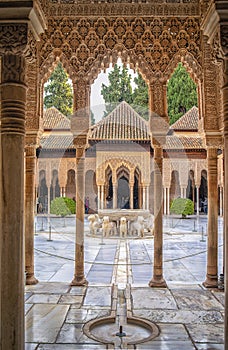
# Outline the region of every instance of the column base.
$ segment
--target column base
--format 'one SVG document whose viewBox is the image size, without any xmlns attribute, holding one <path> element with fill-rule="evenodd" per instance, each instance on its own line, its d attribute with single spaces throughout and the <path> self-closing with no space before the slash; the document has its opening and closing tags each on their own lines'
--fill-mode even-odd
<svg viewBox="0 0 228 350">
<path fill-rule="evenodd" d="M 26 275 L 26 285 L 34 285 L 40 282 L 35 278 L 34 274 L 31 275 Z"/>
<path fill-rule="evenodd" d="M 206 288 L 217 288 L 218 286 L 218 277 L 216 276 L 210 276 L 212 277 L 207 276 L 205 281 L 201 284 Z"/>
<path fill-rule="evenodd" d="M 88 285 L 88 281 L 86 280 L 84 276 L 83 277 L 79 277 L 75 276 L 70 285 L 73 286 L 86 286 Z"/>
<path fill-rule="evenodd" d="M 158 288 L 166 288 L 167 286 L 166 282 L 165 281 L 162 277 L 160 278 L 155 278 L 153 277 L 150 281 L 148 285 L 153 288 L 153 287 Z"/>
</svg>

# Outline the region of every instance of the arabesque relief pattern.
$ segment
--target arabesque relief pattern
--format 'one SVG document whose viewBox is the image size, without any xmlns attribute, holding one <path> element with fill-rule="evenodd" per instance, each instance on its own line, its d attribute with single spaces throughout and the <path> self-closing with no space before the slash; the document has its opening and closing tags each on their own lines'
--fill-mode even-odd
<svg viewBox="0 0 228 350">
<path fill-rule="evenodd" d="M 175 55 L 179 53 L 183 55 L 189 52 L 196 61 L 201 62 L 200 43 L 200 34 L 199 19 L 192 17 L 179 18 L 175 17 L 168 18 L 166 17 L 105 17 L 77 17 L 65 17 L 49 18 L 48 29 L 42 36 L 40 44 L 40 60 L 41 76 L 45 75 L 50 67 L 57 57 L 63 56 L 62 61 L 72 80 L 76 79 L 76 76 L 87 76 L 90 82 L 95 78 L 102 67 L 107 68 L 111 60 L 115 63 L 117 59 L 120 51 L 123 63 L 128 63 L 129 56 L 132 58 L 130 64 L 136 69 L 138 65 L 141 71 L 148 80 L 154 76 L 154 72 L 164 72 Z"/>
</svg>

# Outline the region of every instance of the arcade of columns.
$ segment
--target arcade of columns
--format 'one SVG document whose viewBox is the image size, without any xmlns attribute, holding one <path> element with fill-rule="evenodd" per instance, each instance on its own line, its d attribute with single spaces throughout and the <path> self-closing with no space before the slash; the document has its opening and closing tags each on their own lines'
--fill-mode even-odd
<svg viewBox="0 0 228 350">
<path fill-rule="evenodd" d="M 86 1 L 75 3 L 59 0 L 9 1 L 0 1 L 1 102 L 1 173 L 0 177 L 1 267 L 1 349 L 24 349 L 24 269 L 27 273 L 26 283 L 30 284 L 37 283 L 34 273 L 33 238 L 33 227 L 35 179 L 35 156 L 42 128 L 42 95 L 43 85 L 53 66 L 60 57 L 73 82 L 75 116 L 72 122 L 72 129 L 76 151 L 77 187 L 76 247 L 75 252 L 76 257 L 75 274 L 71 285 L 83 285 L 87 283 L 84 274 L 84 204 L 85 150 L 87 146 L 87 134 L 89 126 L 89 98 L 90 86 L 101 69 L 106 68 L 111 60 L 115 64 L 120 53 L 123 63 L 129 62 L 132 68 L 139 68 L 149 86 L 151 118 L 150 119 L 151 140 L 154 152 L 155 173 L 154 177 L 155 197 L 155 210 L 154 267 L 152 279 L 149 283 L 151 287 L 166 285 L 163 275 L 162 256 L 162 152 L 166 131 L 167 112 L 165 100 L 166 83 L 177 62 L 182 60 L 198 83 L 200 100 L 200 113 L 202 120 L 202 130 L 205 135 L 208 158 L 208 246 L 207 273 L 204 285 L 208 287 L 216 286 L 218 273 L 217 262 L 217 177 L 218 173 L 217 158 L 217 148 L 223 148 L 225 161 L 224 176 L 225 195 L 228 191 L 228 165 L 227 159 L 228 143 L 228 16 L 227 2 L 222 0 L 212 1 L 165 2 L 129 3 L 90 3 Z M 228 275 L 225 267 L 225 348 L 228 349 Z M 228 230 L 228 195 L 224 199 L 224 228 L 226 237 Z M 225 252 L 228 253 L 228 241 L 225 236 Z M 25 269 L 24 266 L 24 236 L 25 238 Z"/>
</svg>

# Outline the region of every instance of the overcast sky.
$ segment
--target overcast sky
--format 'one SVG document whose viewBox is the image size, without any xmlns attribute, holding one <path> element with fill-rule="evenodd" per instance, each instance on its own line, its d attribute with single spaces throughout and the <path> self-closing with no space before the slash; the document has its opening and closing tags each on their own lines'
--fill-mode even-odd
<svg viewBox="0 0 228 350">
<path fill-rule="evenodd" d="M 91 101 L 90 99 L 91 104 L 91 108 L 94 114 L 96 122 L 102 119 L 105 108 L 104 102 L 103 98 L 101 94 L 101 87 L 103 82 L 107 86 L 109 81 L 108 79 L 108 75 L 113 68 L 108 68 L 105 73 L 103 72 L 100 73 L 94 83 L 91 87 Z M 129 73 L 131 74 L 133 80 L 136 75 L 133 70 L 129 69 Z M 117 62 L 120 65 L 122 65 L 120 58 Z M 133 89 L 134 87 L 134 82 L 132 85 Z"/>
</svg>

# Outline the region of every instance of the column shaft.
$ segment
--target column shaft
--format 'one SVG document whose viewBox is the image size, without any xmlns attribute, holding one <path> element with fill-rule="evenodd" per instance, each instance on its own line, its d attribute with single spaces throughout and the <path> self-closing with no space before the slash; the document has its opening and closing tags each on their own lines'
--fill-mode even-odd
<svg viewBox="0 0 228 350">
<path fill-rule="evenodd" d="M 116 184 L 113 184 L 113 209 L 117 209 L 117 188 Z"/>
<path fill-rule="evenodd" d="M 134 192 L 133 194 L 134 186 L 132 185 L 130 185 L 130 209 L 133 209 L 134 207 L 133 202 Z"/>
<path fill-rule="evenodd" d="M 76 161 L 77 165 L 76 180 L 76 231 L 75 254 L 75 273 L 73 281 L 72 280 L 71 285 L 77 286 L 84 285 L 88 285 L 84 275 L 84 208 L 85 186 L 85 149 L 83 148 L 76 147 Z"/>
<path fill-rule="evenodd" d="M 164 192 L 164 213 L 166 216 L 167 212 L 167 199 L 166 192 L 167 194 L 167 189 L 165 186 L 163 190 Z"/>
<path fill-rule="evenodd" d="M 170 188 L 167 188 L 167 214 L 170 215 Z"/>
<path fill-rule="evenodd" d="M 38 281 L 34 275 L 34 208 L 35 186 L 35 179 L 36 157 L 36 151 L 35 147 L 26 147 L 25 172 L 25 262 L 26 280 L 26 284 L 30 285 L 38 283 Z"/>
<path fill-rule="evenodd" d="M 143 200 L 142 198 L 143 204 L 143 210 L 145 210 L 146 200 L 146 189 L 144 185 L 143 188 Z"/>
<path fill-rule="evenodd" d="M 147 186 L 146 189 L 146 210 L 149 210 L 149 186 Z"/>
<path fill-rule="evenodd" d="M 103 211 L 104 207 L 104 185 L 101 185 L 101 208 Z"/>
<path fill-rule="evenodd" d="M 220 199 L 219 203 L 220 201 L 220 209 L 219 213 L 220 211 L 220 216 L 223 216 L 223 188 L 221 185 L 219 189 L 220 189 L 219 193 Z"/>
<path fill-rule="evenodd" d="M 197 208 L 196 206 L 197 212 L 197 217 L 199 214 L 199 186 L 197 186 L 196 189 L 197 205 Z"/>
<path fill-rule="evenodd" d="M 23 57 L 18 55 L 6 55 L 2 56 L 1 83 L 1 165 L 0 216 L 0 224 L 1 230 L 0 234 L 1 262 L 0 266 L 1 270 L 1 308 L 0 312 L 1 326 L 1 340 L 0 349 L 20 350 L 24 350 L 24 246 L 23 223 L 24 201 L 24 163 L 25 117 L 26 87 L 24 83 L 25 67 L 25 62 Z"/>
<path fill-rule="evenodd" d="M 101 187 L 99 184 L 98 186 L 97 201 L 97 210 L 99 211 L 101 208 L 101 196 L 100 198 L 101 191 Z"/>
<path fill-rule="evenodd" d="M 218 269 L 218 208 L 218 179 L 217 156 L 217 148 L 208 148 L 207 152 L 208 164 L 208 234 L 207 257 L 207 270 L 206 279 L 204 283 L 203 283 L 205 287 L 217 287 Z"/>
<path fill-rule="evenodd" d="M 154 169 L 155 167 L 154 174 L 154 264 L 153 277 L 149 283 L 149 286 L 154 287 L 165 287 L 166 284 L 163 278 L 163 238 L 162 221 L 163 199 L 162 172 L 162 166 L 163 158 L 162 160 L 163 154 L 162 147 L 154 147 Z"/>
</svg>

